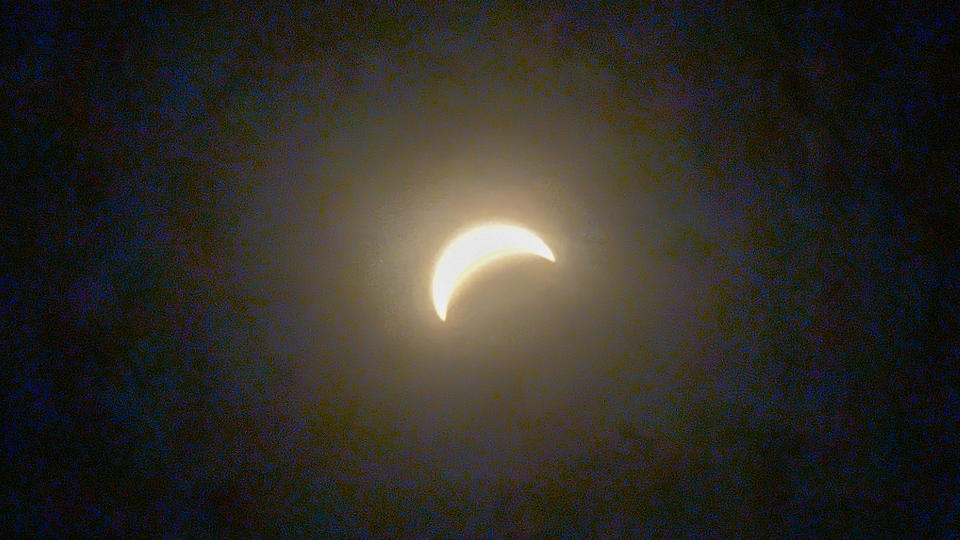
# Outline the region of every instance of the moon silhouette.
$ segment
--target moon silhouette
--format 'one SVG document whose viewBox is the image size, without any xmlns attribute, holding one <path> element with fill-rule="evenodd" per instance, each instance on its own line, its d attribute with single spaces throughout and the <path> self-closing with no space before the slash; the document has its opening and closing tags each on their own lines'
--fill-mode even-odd
<svg viewBox="0 0 960 540">
<path fill-rule="evenodd" d="M 440 319 L 445 321 L 450 300 L 457 289 L 473 272 L 491 262 L 506 256 L 524 254 L 534 255 L 554 262 L 555 258 L 553 253 L 543 240 L 533 233 L 521 227 L 510 225 L 485 225 L 468 230 L 454 239 L 442 252 L 436 264 L 432 285 L 432 296 L 434 307 Z"/>
</svg>

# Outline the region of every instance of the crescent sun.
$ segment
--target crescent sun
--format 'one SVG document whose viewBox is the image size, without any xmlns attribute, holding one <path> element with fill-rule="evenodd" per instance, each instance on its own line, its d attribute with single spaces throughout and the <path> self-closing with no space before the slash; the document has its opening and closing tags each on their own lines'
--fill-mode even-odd
<svg viewBox="0 0 960 540">
<path fill-rule="evenodd" d="M 440 319 L 445 321 L 449 303 L 456 289 L 478 268 L 502 257 L 517 254 L 525 254 L 534 255 L 554 262 L 555 258 L 553 253 L 543 240 L 533 233 L 521 227 L 509 225 L 485 225 L 468 230 L 454 239 L 442 252 L 436 264 L 432 284 L 432 296 L 434 307 Z"/>
</svg>

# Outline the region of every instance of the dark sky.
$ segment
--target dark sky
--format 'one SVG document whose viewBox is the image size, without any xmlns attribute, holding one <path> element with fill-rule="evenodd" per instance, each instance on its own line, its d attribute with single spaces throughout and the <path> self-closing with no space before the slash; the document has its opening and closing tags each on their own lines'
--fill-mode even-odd
<svg viewBox="0 0 960 540">
<path fill-rule="evenodd" d="M 0 355 L 4 361 L 0 528 L 37 536 L 312 537 L 723 536 L 920 535 L 960 528 L 960 391 L 956 366 L 960 351 L 960 187 L 951 116 L 957 109 L 957 11 L 879 6 L 865 12 L 830 3 L 802 9 L 612 6 L 354 9 L 343 6 L 164 8 L 63 8 L 55 1 L 3 7 L 0 229 Z M 542 235 L 558 262 L 518 258 L 481 275 L 455 301 L 445 324 L 431 310 L 429 283 L 433 262 L 452 233 L 491 218 L 520 222 Z"/>
</svg>

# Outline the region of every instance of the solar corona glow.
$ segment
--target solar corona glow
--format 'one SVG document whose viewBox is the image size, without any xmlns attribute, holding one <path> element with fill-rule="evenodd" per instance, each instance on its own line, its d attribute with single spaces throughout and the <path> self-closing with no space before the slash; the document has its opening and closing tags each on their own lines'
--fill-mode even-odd
<svg viewBox="0 0 960 540">
<path fill-rule="evenodd" d="M 457 288 L 477 269 L 503 257 L 518 254 L 526 254 L 538 256 L 553 262 L 555 258 L 549 247 L 535 234 L 521 227 L 509 225 L 485 225 L 467 231 L 456 238 L 443 250 L 436 264 L 432 285 L 432 296 L 434 307 L 440 319 L 445 321 L 450 300 Z"/>
</svg>

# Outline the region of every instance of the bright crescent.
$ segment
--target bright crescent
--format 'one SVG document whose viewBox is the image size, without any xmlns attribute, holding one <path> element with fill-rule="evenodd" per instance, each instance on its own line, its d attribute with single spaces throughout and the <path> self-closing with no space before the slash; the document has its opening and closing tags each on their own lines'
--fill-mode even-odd
<svg viewBox="0 0 960 540">
<path fill-rule="evenodd" d="M 458 286 L 462 284 L 471 273 L 490 262 L 509 255 L 520 254 L 529 254 L 539 256 L 552 262 L 556 259 L 549 247 L 535 234 L 520 227 L 508 225 L 486 225 L 469 230 L 454 239 L 443 251 L 436 265 L 432 285 L 432 297 L 435 309 L 441 320 L 445 320 L 449 303 Z"/>
</svg>

